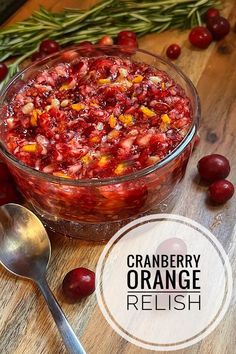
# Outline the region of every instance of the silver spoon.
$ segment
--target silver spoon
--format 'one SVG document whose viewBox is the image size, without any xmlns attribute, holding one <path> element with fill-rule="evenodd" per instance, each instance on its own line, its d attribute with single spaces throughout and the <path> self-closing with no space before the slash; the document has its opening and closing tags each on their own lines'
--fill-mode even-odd
<svg viewBox="0 0 236 354">
<path fill-rule="evenodd" d="M 62 310 L 57 302 L 48 285 L 45 277 L 46 271 L 51 255 L 51 245 L 46 231 L 43 225 L 37 217 L 30 211 L 24 207 L 16 204 L 11 203 L 0 207 L 0 262 L 7 270 L 16 275 L 33 280 L 38 286 L 42 293 L 54 319 L 62 337 L 65 345 L 69 353 L 74 354 L 86 354 L 86 353 L 67 320 Z"/>
</svg>

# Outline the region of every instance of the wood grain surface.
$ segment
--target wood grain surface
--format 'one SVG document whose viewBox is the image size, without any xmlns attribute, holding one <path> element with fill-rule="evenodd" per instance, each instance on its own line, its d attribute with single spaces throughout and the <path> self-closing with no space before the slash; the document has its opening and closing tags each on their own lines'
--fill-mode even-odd
<svg viewBox="0 0 236 354">
<path fill-rule="evenodd" d="M 220 153 L 225 155 L 230 159 L 232 168 L 230 176 L 230 180 L 236 185 L 236 34 L 232 30 L 225 40 L 212 44 L 208 49 L 203 51 L 191 48 L 187 39 L 187 32 L 169 31 L 165 33 L 148 35 L 140 39 L 140 47 L 158 54 L 164 54 L 166 47 L 174 41 L 182 45 L 182 54 L 176 62 L 191 79 L 198 89 L 202 104 L 201 141 L 190 162 L 186 176 L 182 186 L 182 194 L 173 212 L 192 218 L 212 230 L 218 239 L 223 245 L 230 258 L 233 269 L 234 279 L 236 272 L 236 236 L 235 219 L 236 201 L 235 197 L 224 206 L 211 206 L 206 201 L 206 186 L 202 184 L 196 174 L 196 164 L 199 158 L 206 154 L 213 153 Z M 107 323 L 99 309 L 94 295 L 76 304 L 67 304 L 61 293 L 60 286 L 65 273 L 75 267 L 83 266 L 94 270 L 104 245 L 89 243 L 55 236 L 52 239 L 52 256 L 47 278 L 50 286 L 83 344 L 88 354 L 143 354 L 149 352 L 128 343 L 115 333 Z M 23 354 L 57 354 L 66 352 L 55 326 L 42 297 L 34 284 L 12 276 L 1 268 L 0 273 L 1 294 L 0 299 L 0 354 Z M 235 333 L 236 313 L 236 295 L 234 286 L 234 292 L 230 307 L 225 317 L 215 331 L 201 342 L 189 348 L 174 353 L 193 354 L 234 354 L 236 350 L 236 337 Z M 27 17 L 41 4 L 50 9 L 59 11 L 65 7 L 88 7 L 96 1 L 63 0 L 30 0 L 14 14 L 8 23 L 12 23 Z M 225 1 L 223 12 L 229 19 L 232 26 L 236 21 L 236 3 L 232 1 Z"/>
</svg>

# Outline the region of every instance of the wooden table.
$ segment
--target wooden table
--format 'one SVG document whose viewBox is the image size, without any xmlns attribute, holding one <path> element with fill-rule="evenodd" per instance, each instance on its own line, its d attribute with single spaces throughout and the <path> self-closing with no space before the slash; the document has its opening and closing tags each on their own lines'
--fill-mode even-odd
<svg viewBox="0 0 236 354">
<path fill-rule="evenodd" d="M 177 41 L 182 47 L 182 54 L 176 62 L 191 79 L 196 86 L 200 95 L 202 106 L 201 143 L 191 159 L 182 189 L 182 196 L 173 211 L 180 214 L 194 219 L 213 231 L 217 238 L 222 243 L 230 258 L 234 274 L 236 270 L 236 244 L 235 219 L 236 201 L 235 197 L 224 206 L 219 207 L 207 205 L 205 201 L 207 187 L 201 184 L 196 174 L 196 164 L 201 156 L 211 153 L 220 153 L 225 155 L 230 159 L 232 170 L 230 176 L 231 181 L 236 184 L 236 33 L 231 32 L 225 40 L 211 45 L 208 49 L 203 51 L 191 48 L 187 40 L 187 32 L 170 31 L 165 33 L 148 35 L 140 40 L 140 47 L 158 54 L 164 54 L 167 45 Z M 52 289 L 76 332 L 80 338 L 88 354 L 141 354 L 149 352 L 128 343 L 115 333 L 107 323 L 99 309 L 94 295 L 79 303 L 72 305 L 66 303 L 61 294 L 60 286 L 65 273 L 75 267 L 82 266 L 95 269 L 100 254 L 104 246 L 55 236 L 52 240 L 53 251 L 47 279 Z M 27 281 L 11 276 L 1 268 L 0 276 L 1 286 L 0 309 L 1 313 L 0 324 L 0 352 L 14 354 L 53 354 L 66 353 L 52 319 L 39 292 L 33 284 Z M 203 341 L 189 348 L 178 352 L 185 354 L 233 354 L 236 350 L 236 337 L 235 333 L 236 313 L 236 293 L 234 288 L 234 294 L 227 314 L 216 330 Z M 60 10 L 64 7 L 89 6 L 95 2 L 91 0 L 84 1 L 72 0 L 30 0 L 7 22 L 12 23 L 27 17 L 41 4 L 53 10 Z M 233 26 L 236 21 L 236 4 L 231 1 L 226 1 L 224 12 Z"/>
</svg>

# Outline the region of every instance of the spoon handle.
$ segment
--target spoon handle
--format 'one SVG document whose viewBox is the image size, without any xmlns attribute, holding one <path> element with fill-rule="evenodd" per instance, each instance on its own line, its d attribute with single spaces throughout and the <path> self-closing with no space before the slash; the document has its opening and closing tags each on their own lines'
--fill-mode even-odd
<svg viewBox="0 0 236 354">
<path fill-rule="evenodd" d="M 37 283 L 41 291 L 50 310 L 56 324 L 61 335 L 65 345 L 67 349 L 70 354 L 86 354 L 86 353 L 81 344 L 67 320 L 62 310 L 50 289 L 45 278 L 41 278 Z"/>
</svg>

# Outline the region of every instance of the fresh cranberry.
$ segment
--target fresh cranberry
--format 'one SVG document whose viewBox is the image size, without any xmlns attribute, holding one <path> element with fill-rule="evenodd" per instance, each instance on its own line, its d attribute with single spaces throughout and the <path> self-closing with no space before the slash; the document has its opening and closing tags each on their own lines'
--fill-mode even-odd
<svg viewBox="0 0 236 354">
<path fill-rule="evenodd" d="M 219 17 L 220 13 L 219 15 L 219 10 L 215 8 L 209 8 L 205 14 L 204 17 L 205 22 L 206 22 L 210 19 L 212 18 Z"/>
<path fill-rule="evenodd" d="M 42 52 L 34 52 L 31 57 L 31 59 L 33 62 L 39 60 L 40 60 L 46 57 L 46 53 Z"/>
<path fill-rule="evenodd" d="M 47 55 L 55 53 L 59 51 L 60 49 L 60 48 L 59 44 L 55 41 L 50 39 L 47 39 L 42 41 L 39 48 L 40 52 L 46 53 Z"/>
<path fill-rule="evenodd" d="M 117 39 L 126 38 L 131 38 L 136 40 L 137 38 L 136 34 L 135 33 L 135 32 L 127 30 L 125 30 L 120 32 L 119 32 L 117 37 L 119 38 Z"/>
<path fill-rule="evenodd" d="M 211 154 L 213 155 L 208 155 L 199 160 L 198 165 L 198 170 L 201 177 L 206 180 L 211 182 L 214 181 L 225 178 L 229 175 L 230 171 L 230 166 L 229 162 L 224 156 L 217 154 Z"/>
<path fill-rule="evenodd" d="M 4 64 L 6 63 L 1 62 L 0 65 L 0 81 L 3 81 L 7 75 L 8 71 L 8 67 Z"/>
<path fill-rule="evenodd" d="M 1 184 L 7 182 L 11 181 L 12 178 L 10 173 L 7 167 L 4 163 L 0 163 L 0 182 Z"/>
<path fill-rule="evenodd" d="M 234 193 L 234 185 L 230 182 L 227 180 L 224 179 L 216 181 L 210 185 L 209 189 L 209 193 L 211 200 L 219 204 L 222 204 L 229 200 L 233 195 Z"/>
<path fill-rule="evenodd" d="M 113 40 L 110 36 L 106 35 L 102 37 L 98 42 L 99 45 L 111 45 L 113 44 Z"/>
<path fill-rule="evenodd" d="M 0 205 L 5 205 L 3 204 L 18 202 L 18 194 L 13 184 L 8 182 L 6 183 L 1 183 L 0 188 Z"/>
<path fill-rule="evenodd" d="M 126 46 L 130 48 L 137 48 L 138 46 L 137 40 L 133 38 L 127 37 L 120 37 L 122 38 L 118 38 L 117 43 L 117 44 L 122 46 Z"/>
<path fill-rule="evenodd" d="M 177 59 L 181 53 L 181 49 L 179 45 L 177 44 L 173 44 L 171 45 L 167 48 L 166 53 L 167 57 L 171 59 Z"/>
<path fill-rule="evenodd" d="M 219 40 L 223 38 L 229 33 L 230 29 L 230 25 L 228 21 L 228 20 L 223 17 L 219 16 L 221 17 L 215 17 L 208 20 L 207 25 L 208 30 L 212 33 L 213 37 L 215 40 Z"/>
<path fill-rule="evenodd" d="M 199 48 L 204 49 L 208 47 L 212 41 L 213 39 L 211 32 L 206 28 L 202 26 L 198 26 L 194 28 L 193 28 L 190 33 L 189 36 L 189 40 L 191 43 L 193 45 Z"/>
<path fill-rule="evenodd" d="M 91 295 L 94 292 L 95 288 L 95 273 L 92 271 L 88 269 L 81 267 L 82 268 L 77 268 L 72 270 L 66 274 L 63 281 L 62 288 L 64 293 L 67 298 L 73 301 L 75 301 L 87 296 Z"/>
</svg>

